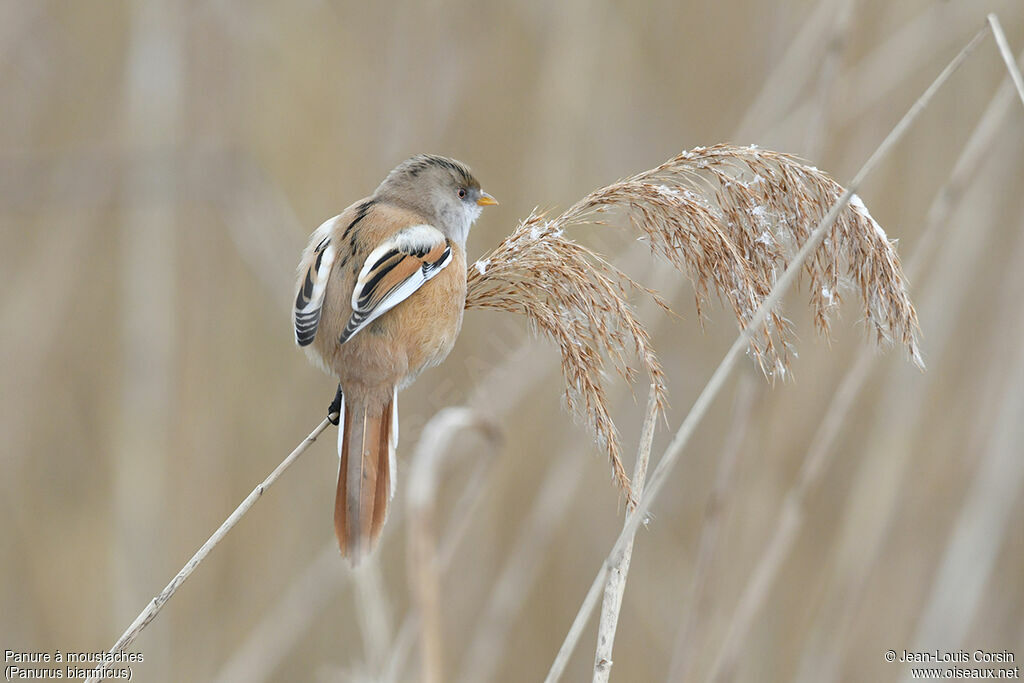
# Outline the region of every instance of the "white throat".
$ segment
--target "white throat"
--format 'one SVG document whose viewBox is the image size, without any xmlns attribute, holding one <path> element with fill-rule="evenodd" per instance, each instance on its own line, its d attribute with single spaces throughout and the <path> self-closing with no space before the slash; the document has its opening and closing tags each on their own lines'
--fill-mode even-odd
<svg viewBox="0 0 1024 683">
<path fill-rule="evenodd" d="M 474 203 L 474 204 L 464 204 L 465 222 L 465 234 L 462 241 L 464 242 L 469 230 L 472 225 L 479 217 L 482 211 L 482 207 Z"/>
<path fill-rule="evenodd" d="M 464 248 L 466 243 L 471 226 L 480 215 L 483 207 L 470 204 L 461 203 L 459 207 L 453 211 L 447 212 L 443 217 L 451 234 L 448 236 Z"/>
</svg>

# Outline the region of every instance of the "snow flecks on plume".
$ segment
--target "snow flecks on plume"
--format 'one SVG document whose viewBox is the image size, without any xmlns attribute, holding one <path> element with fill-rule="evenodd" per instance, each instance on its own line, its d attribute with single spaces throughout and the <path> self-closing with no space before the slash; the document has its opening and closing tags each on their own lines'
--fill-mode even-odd
<svg viewBox="0 0 1024 683">
<path fill-rule="evenodd" d="M 758 226 L 765 230 L 771 226 L 770 213 L 768 209 L 760 204 L 752 208 L 749 212 L 750 214 L 755 220 Z"/>
<path fill-rule="evenodd" d="M 702 146 L 699 146 L 687 151 L 684 151 L 679 155 L 681 159 L 689 160 L 697 157 L 705 152 L 707 148 Z"/>
<path fill-rule="evenodd" d="M 481 276 L 486 274 L 486 270 L 490 263 L 490 259 L 480 259 L 475 264 L 475 268 Z"/>
<path fill-rule="evenodd" d="M 871 215 L 866 206 L 859 196 L 854 193 L 850 199 L 850 206 L 859 214 L 870 222 L 879 236 L 884 240 L 888 241 L 887 235 L 883 229 L 875 219 Z"/>
<path fill-rule="evenodd" d="M 552 221 L 544 221 L 542 224 L 540 223 L 531 226 L 530 235 L 531 239 L 538 240 L 547 235 L 561 236 L 564 230 L 560 227 L 554 227 Z"/>
<path fill-rule="evenodd" d="M 829 304 L 832 304 L 834 301 L 834 295 L 831 290 L 827 287 L 822 287 L 821 292 L 822 296 L 826 299 Z"/>
<path fill-rule="evenodd" d="M 706 197 L 691 190 L 686 188 L 679 188 L 680 196 L 685 200 L 698 205 L 707 210 L 711 211 L 717 215 L 719 212 L 716 207 L 712 206 Z"/>
<path fill-rule="evenodd" d="M 664 184 L 654 185 L 655 190 L 662 196 L 672 199 L 679 199 L 680 195 L 679 189 L 670 187 Z"/>
</svg>

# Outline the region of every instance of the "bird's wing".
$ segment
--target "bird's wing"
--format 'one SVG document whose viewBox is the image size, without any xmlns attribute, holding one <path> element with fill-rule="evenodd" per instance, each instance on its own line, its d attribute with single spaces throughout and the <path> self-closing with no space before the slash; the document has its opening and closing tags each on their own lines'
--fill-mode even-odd
<svg viewBox="0 0 1024 683">
<path fill-rule="evenodd" d="M 396 232 L 373 250 L 364 263 L 354 287 L 351 301 L 353 313 L 339 339 L 339 343 L 344 343 L 371 322 L 407 298 L 450 263 L 452 256 L 450 244 L 443 234 L 432 226 L 422 224 L 408 227 Z"/>
<path fill-rule="evenodd" d="M 320 237 L 319 241 L 308 257 L 302 260 L 306 267 L 293 308 L 293 320 L 296 343 L 300 346 L 306 346 L 312 343 L 318 328 L 328 280 L 336 255 L 336 247 L 332 243 L 330 231 L 338 216 L 323 223 L 314 234 L 314 240 Z"/>
</svg>

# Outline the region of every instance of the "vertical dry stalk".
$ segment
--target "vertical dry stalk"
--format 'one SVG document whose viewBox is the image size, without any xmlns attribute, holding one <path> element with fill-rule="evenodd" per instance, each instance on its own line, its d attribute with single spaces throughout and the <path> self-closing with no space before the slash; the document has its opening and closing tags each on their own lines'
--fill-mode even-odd
<svg viewBox="0 0 1024 683">
<path fill-rule="evenodd" d="M 608 575 L 602 606 L 595 657 L 593 679 L 594 683 L 605 683 L 609 680 L 612 664 L 612 650 L 631 560 L 634 536 L 630 536 L 618 557 L 613 559 Z M 659 410 L 657 388 L 651 384 L 647 407 L 639 444 L 632 480 L 635 493 L 639 497 L 643 492 L 656 423 Z"/>
<path fill-rule="evenodd" d="M 298 458 L 331 423 L 325 418 L 239 505 L 158 595 L 151 600 L 109 651 L 112 654 L 121 651 L 133 642 L 140 632 L 148 626 L 166 603 L 211 551 L 250 509 L 262 495 Z M 96 683 L 99 679 L 97 674 L 88 679 L 85 683 Z M 98 674 L 106 670 L 108 663 L 103 663 L 99 668 Z"/>
<path fill-rule="evenodd" d="M 631 516 L 608 556 L 613 558 L 620 550 L 664 485 L 670 472 L 696 428 L 720 390 L 743 350 L 769 317 L 771 311 L 785 292 L 795 281 L 805 262 L 825 237 L 854 195 L 855 191 L 880 161 L 903 136 L 937 91 L 959 67 L 985 36 L 988 30 L 987 26 L 976 34 L 938 76 L 891 131 L 858 172 L 847 189 L 832 206 L 793 259 L 731 347 L 696 400 L 652 475 L 649 487 L 637 505 L 638 514 Z M 599 587 L 605 580 L 609 565 L 608 558 L 602 564 L 560 649 L 545 680 L 549 683 L 559 680 L 588 619 L 596 604 Z"/>
<path fill-rule="evenodd" d="M 497 439 L 497 432 L 493 424 L 469 408 L 446 408 L 437 413 L 425 427 L 412 459 L 409 475 L 408 504 L 409 508 L 407 533 L 409 552 L 409 578 L 415 603 L 421 616 L 421 680 L 425 683 L 439 683 L 444 680 L 443 667 L 442 625 L 440 603 L 440 571 L 437 553 L 437 536 L 434 523 L 434 509 L 439 479 L 445 459 L 452 454 L 451 441 L 461 429 L 477 429 L 492 442 Z"/>
</svg>

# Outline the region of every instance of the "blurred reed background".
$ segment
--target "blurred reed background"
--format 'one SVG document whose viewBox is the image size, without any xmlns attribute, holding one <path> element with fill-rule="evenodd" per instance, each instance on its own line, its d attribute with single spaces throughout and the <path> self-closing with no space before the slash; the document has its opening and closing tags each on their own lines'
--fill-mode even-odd
<svg viewBox="0 0 1024 683">
<path fill-rule="evenodd" d="M 454 2 L 406 3 L 74 2 L 4 0 L 0 7 L 0 262 L 3 271 L 0 514 L 0 647 L 16 650 L 105 650 L 231 510 L 323 416 L 335 389 L 293 345 L 289 316 L 295 263 L 311 229 L 369 191 L 398 161 L 422 151 L 466 160 L 502 206 L 486 213 L 470 237 L 470 259 L 487 252 L 536 207 L 566 207 L 593 188 L 659 163 L 685 148 L 725 141 L 791 151 L 846 182 L 926 85 L 995 10 L 1015 50 L 1024 49 L 1024 11 L 1018 1 L 782 0 L 778 2 Z M 870 348 L 852 297 L 827 342 L 816 335 L 804 292 L 788 298 L 800 352 L 786 381 L 769 385 L 748 359 L 699 431 L 637 540 L 614 651 L 613 680 L 898 680 L 909 668 L 883 659 L 886 649 L 1009 649 L 1024 658 L 1024 192 L 1024 112 L 1005 86 L 1006 70 L 988 38 L 859 193 L 900 248 L 923 329 L 924 375 L 901 354 Z M 453 356 L 403 394 L 398 494 L 376 562 L 354 574 L 335 556 L 331 517 L 337 460 L 329 431 L 241 522 L 130 649 L 146 656 L 135 672 L 144 681 L 375 680 L 417 680 L 417 649 L 401 664 L 396 637 L 412 603 L 405 518 L 411 457 L 424 424 L 444 406 L 482 405 L 499 417 L 500 443 L 470 433 L 456 435 L 432 503 L 439 537 L 454 510 L 465 532 L 440 574 L 440 617 L 431 623 L 447 680 L 533 681 L 543 678 L 594 574 L 622 526 L 623 505 L 602 452 L 564 410 L 556 350 L 507 313 L 470 311 Z M 647 315 L 670 384 L 668 423 L 675 429 L 736 333 L 731 311 L 713 308 L 703 331 L 677 273 L 636 252 L 624 232 L 587 230 L 580 237 L 647 284 L 669 293 L 683 320 Z M 613 407 L 630 470 L 647 389 L 614 380 Z M 591 622 L 565 680 L 590 678 L 596 625 Z M 663 425 L 654 437 L 655 460 L 672 435 Z"/>
</svg>

